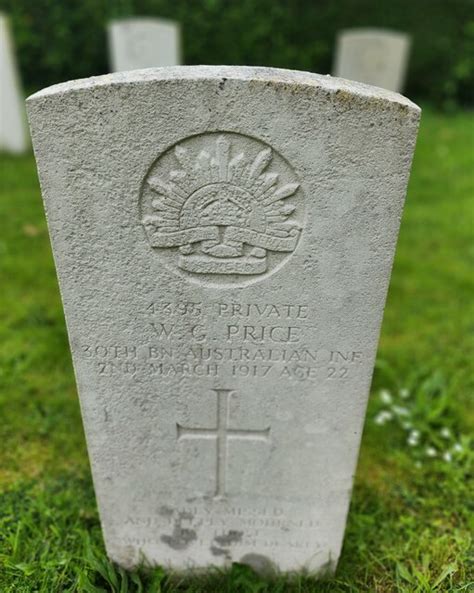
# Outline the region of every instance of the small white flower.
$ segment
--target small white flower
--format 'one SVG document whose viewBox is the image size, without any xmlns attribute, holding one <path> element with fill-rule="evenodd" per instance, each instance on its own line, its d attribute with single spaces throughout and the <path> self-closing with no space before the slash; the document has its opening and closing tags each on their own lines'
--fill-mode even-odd
<svg viewBox="0 0 474 593">
<path fill-rule="evenodd" d="M 443 458 L 446 462 L 450 463 L 452 460 L 452 456 L 450 452 L 448 451 L 447 451 L 443 454 Z"/>
<path fill-rule="evenodd" d="M 408 389 L 404 388 L 399 391 L 400 398 L 407 399 L 410 395 L 410 393 Z"/>
<path fill-rule="evenodd" d="M 410 446 L 415 446 L 419 444 L 420 432 L 417 430 L 412 430 L 409 435 L 407 442 Z"/>
<path fill-rule="evenodd" d="M 453 452 L 459 453 L 463 451 L 463 447 L 460 442 L 456 443 L 455 444 L 452 449 Z"/>
<path fill-rule="evenodd" d="M 392 410 L 399 416 L 408 416 L 410 415 L 410 411 L 406 408 L 399 406 L 393 406 Z"/>
<path fill-rule="evenodd" d="M 386 389 L 382 389 L 384 390 L 381 390 L 379 395 L 381 402 L 388 405 L 392 403 L 392 398 L 391 393 Z"/>
<path fill-rule="evenodd" d="M 435 448 L 433 447 L 427 447 L 425 450 L 425 452 L 428 457 L 432 457 L 432 458 L 437 456 L 437 452 Z"/>
<path fill-rule="evenodd" d="M 443 438 L 447 439 L 451 438 L 451 432 L 449 428 L 447 427 L 443 427 L 440 432 L 440 434 Z"/>
<path fill-rule="evenodd" d="M 412 424 L 409 422 L 403 422 L 402 425 L 403 429 L 408 430 L 410 430 L 412 428 Z"/>
<path fill-rule="evenodd" d="M 383 425 L 387 422 L 391 420 L 393 417 L 392 413 L 388 411 L 384 410 L 380 412 L 379 412 L 375 418 L 374 417 L 374 422 L 379 425 Z"/>
</svg>

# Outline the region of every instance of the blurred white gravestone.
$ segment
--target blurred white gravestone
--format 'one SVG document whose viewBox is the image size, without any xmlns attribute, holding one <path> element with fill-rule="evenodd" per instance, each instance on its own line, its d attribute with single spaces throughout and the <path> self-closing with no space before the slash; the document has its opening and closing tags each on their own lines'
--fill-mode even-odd
<svg viewBox="0 0 474 593">
<path fill-rule="evenodd" d="M 0 12 L 0 150 L 13 153 L 22 153 L 29 149 L 24 101 L 21 90 L 8 18 Z"/>
<path fill-rule="evenodd" d="M 154 18 L 134 18 L 123 20 L 113 21 L 108 25 L 109 52 L 112 71 L 117 72 L 154 67 L 160 67 L 175 66 L 181 64 L 181 34 L 179 24 L 172 21 Z"/>
<path fill-rule="evenodd" d="M 30 124 L 67 321 L 93 475 L 108 554 L 122 566 L 131 567 L 143 560 L 179 569 L 240 562 L 262 569 L 333 571 L 340 553 L 385 299 L 419 120 L 419 108 L 400 95 L 342 80 L 301 72 L 249 67 L 180 67 L 112 75 L 60 84 L 33 95 L 28 101 Z"/>
<path fill-rule="evenodd" d="M 410 37 L 402 33 L 373 29 L 355 29 L 341 32 L 338 36 L 337 41 L 334 76 L 369 84 L 389 90 L 399 92 L 403 90 L 408 62 L 410 43 Z"/>
</svg>

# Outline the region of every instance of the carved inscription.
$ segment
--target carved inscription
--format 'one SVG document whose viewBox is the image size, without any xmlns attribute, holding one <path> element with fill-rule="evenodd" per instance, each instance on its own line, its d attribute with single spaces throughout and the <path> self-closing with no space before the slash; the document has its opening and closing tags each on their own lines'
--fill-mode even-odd
<svg viewBox="0 0 474 593">
<path fill-rule="evenodd" d="M 213 545 L 218 548 L 229 548 L 236 549 L 254 547 L 270 549 L 282 546 L 281 533 L 293 532 L 291 540 L 283 545 L 288 547 L 305 549 L 309 547 L 307 532 L 320 528 L 320 523 L 318 519 L 295 513 L 294 509 L 276 507 L 269 505 L 264 508 L 233 506 L 220 507 L 215 504 L 207 506 L 191 504 L 184 507 L 172 508 L 168 506 L 160 507 L 157 514 L 152 516 L 128 516 L 124 525 L 140 530 L 141 536 L 134 536 L 125 538 L 126 543 L 141 545 L 154 544 L 163 540 L 159 530 L 174 530 L 177 523 L 184 534 L 193 533 L 197 538 L 191 542 L 204 546 Z"/>
<path fill-rule="evenodd" d="M 196 428 L 184 427 L 177 423 L 177 436 L 178 440 L 189 439 L 210 439 L 215 442 L 216 450 L 216 484 L 215 497 L 220 498 L 226 495 L 227 446 L 227 439 L 233 439 L 256 440 L 266 442 L 269 440 L 270 427 L 260 430 L 241 429 L 231 428 L 229 425 L 229 400 L 235 391 L 227 389 L 217 389 L 213 390 L 217 397 L 217 412 L 216 417 L 217 419 L 215 428 Z"/>
<path fill-rule="evenodd" d="M 146 176 L 142 189 L 142 224 L 151 247 L 158 251 L 172 267 L 190 278 L 205 282 L 212 281 L 218 286 L 238 283 L 274 270 L 296 247 L 302 228 L 302 202 L 300 185 L 292 168 L 276 151 L 261 141 L 239 134 L 226 132 L 205 134 L 185 139 L 170 149 L 157 159 Z"/>
<path fill-rule="evenodd" d="M 181 302 L 153 301 L 142 310 L 145 341 L 140 344 L 82 344 L 81 349 L 83 357 L 94 364 L 97 374 L 104 377 L 118 374 L 131 376 L 148 375 L 164 380 L 180 377 L 207 377 L 264 378 L 286 380 L 291 382 L 346 381 L 352 380 L 361 367 L 364 357 L 363 352 L 346 345 L 324 344 L 324 336 L 318 347 L 307 346 L 315 329 L 307 324 L 311 313 L 309 304 L 295 304 L 216 302 Z"/>
</svg>

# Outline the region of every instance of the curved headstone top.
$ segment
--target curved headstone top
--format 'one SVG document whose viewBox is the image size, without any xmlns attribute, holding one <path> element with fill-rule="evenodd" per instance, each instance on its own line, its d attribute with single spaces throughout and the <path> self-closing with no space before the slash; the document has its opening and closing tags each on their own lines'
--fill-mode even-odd
<svg viewBox="0 0 474 593">
<path fill-rule="evenodd" d="M 415 111 L 420 111 L 418 106 L 407 98 L 397 92 L 352 80 L 302 71 L 264 67 L 236 66 L 203 66 L 182 66 L 147 68 L 114 73 L 69 81 L 52 85 L 31 95 L 27 100 L 31 101 L 49 95 L 119 85 L 181 81 L 198 82 L 204 80 L 217 80 L 224 83 L 228 80 L 247 82 L 252 81 L 277 85 L 292 84 L 298 87 L 305 86 L 312 88 L 318 88 L 329 93 L 339 92 L 342 100 L 342 93 L 347 92 L 354 96 L 369 99 L 380 99 L 392 103 L 408 106 Z"/>
<path fill-rule="evenodd" d="M 179 65 L 182 61 L 181 36 L 181 29 L 179 23 L 171 20 L 148 17 L 138 17 L 111 21 L 108 26 L 109 59 L 112 71 L 117 72 L 153 67 L 166 67 Z"/>
<path fill-rule="evenodd" d="M 343 31 L 338 34 L 334 69 L 334 75 L 340 77 L 358 81 L 398 92 L 402 92 L 406 76 L 411 40 L 409 35 L 400 32 L 388 30 L 366 28 L 368 29 L 351 29 Z"/>
<path fill-rule="evenodd" d="M 373 27 L 361 27 L 359 28 L 354 28 L 346 29 L 340 32 L 339 35 L 340 36 L 359 38 L 364 38 L 371 37 L 369 38 L 379 37 L 395 39 L 400 40 L 409 40 L 410 36 L 407 34 L 399 31 L 388 29 Z"/>
<path fill-rule="evenodd" d="M 358 83 L 307 73 L 265 68 L 204 66 L 144 70 L 59 84 L 29 97 L 28 108 L 36 158 L 63 300 L 96 493 L 109 557 L 128 568 L 145 561 L 181 569 L 243 562 L 260 569 L 334 571 L 340 553 L 385 300 L 421 110 L 402 96 Z"/>
</svg>

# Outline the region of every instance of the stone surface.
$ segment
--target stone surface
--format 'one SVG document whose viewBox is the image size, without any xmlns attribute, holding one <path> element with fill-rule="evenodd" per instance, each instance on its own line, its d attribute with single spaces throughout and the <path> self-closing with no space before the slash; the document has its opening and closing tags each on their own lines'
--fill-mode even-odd
<svg viewBox="0 0 474 593">
<path fill-rule="evenodd" d="M 355 29 L 342 32 L 338 35 L 334 70 L 334 75 L 340 77 L 361 82 L 401 93 L 403 89 L 408 62 L 410 43 L 410 39 L 408 35 L 401 33 L 385 30 L 369 29 Z"/>
<path fill-rule="evenodd" d="M 419 109 L 400 95 L 334 78 L 284 70 L 237 67 L 180 67 L 118 74 L 57 85 L 28 99 L 29 117 L 70 338 L 90 458 L 109 557 L 128 568 L 144 557 L 149 561 L 179 568 L 246 562 L 262 570 L 275 567 L 281 570 L 334 568 L 340 553 L 382 315 L 418 124 Z"/>
<path fill-rule="evenodd" d="M 181 37 L 179 24 L 172 21 L 154 18 L 134 18 L 123 20 L 113 21 L 108 25 L 109 53 L 112 72 L 116 72 L 155 67 L 176 66 L 181 63 Z"/>
<path fill-rule="evenodd" d="M 21 90 L 8 18 L 0 12 L 0 150 L 13 153 L 22 153 L 29 149 L 26 116 L 24 106 L 24 99 Z"/>
</svg>

